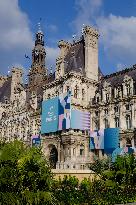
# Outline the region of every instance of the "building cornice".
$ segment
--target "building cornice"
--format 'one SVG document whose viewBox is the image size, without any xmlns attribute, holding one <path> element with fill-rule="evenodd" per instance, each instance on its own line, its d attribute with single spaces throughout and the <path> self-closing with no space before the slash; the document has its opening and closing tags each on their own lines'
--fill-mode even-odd
<svg viewBox="0 0 136 205">
<path fill-rule="evenodd" d="M 47 89 L 58 85 L 61 84 L 69 78 L 72 77 L 74 77 L 78 79 L 83 81 L 83 82 L 96 85 L 98 82 L 95 81 L 85 77 L 81 74 L 74 72 L 70 72 L 64 75 L 64 76 L 59 78 L 59 79 L 54 80 L 54 81 L 47 84 L 43 86 L 43 89 Z"/>
</svg>

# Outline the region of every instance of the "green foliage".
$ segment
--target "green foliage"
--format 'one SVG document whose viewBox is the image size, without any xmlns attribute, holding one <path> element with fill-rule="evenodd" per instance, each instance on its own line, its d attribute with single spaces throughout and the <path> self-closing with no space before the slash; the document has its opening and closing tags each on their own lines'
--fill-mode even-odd
<svg viewBox="0 0 136 205">
<path fill-rule="evenodd" d="M 110 158 L 103 160 L 96 159 L 95 163 L 90 165 L 90 168 L 94 171 L 99 175 L 99 180 L 90 181 L 89 179 L 84 179 L 81 183 L 76 177 L 66 176 L 62 179 L 56 180 L 54 179 L 49 166 L 40 148 L 31 148 L 18 141 L 8 143 L 4 142 L 0 142 L 0 205 L 69 205 L 108 205 L 124 203 L 131 202 L 136 202 L 136 158 L 132 155 L 127 155 L 116 158 L 115 164 L 111 162 Z"/>
<path fill-rule="evenodd" d="M 80 204 L 79 201 L 80 196 L 79 187 L 79 182 L 77 178 L 76 177 L 66 176 L 62 179 L 64 180 L 59 179 L 59 181 L 54 181 L 53 190 L 54 194 L 55 192 L 55 197 L 60 201 L 62 205 L 64 204 L 71 205 L 78 204 L 76 205 Z"/>
<path fill-rule="evenodd" d="M 50 169 L 40 149 L 36 148 L 30 148 L 23 144 L 23 142 L 16 141 L 8 143 L 1 147 L 0 152 L 0 192 L 1 204 L 42 204 L 57 204 L 56 200 L 51 191 L 52 181 L 53 183 L 53 177 Z"/>
<path fill-rule="evenodd" d="M 90 169 L 96 173 L 96 174 L 101 175 L 102 174 L 104 170 L 109 169 L 109 167 L 113 164 L 111 162 L 111 158 L 109 157 L 102 160 L 100 159 L 96 156 L 95 155 L 94 161 L 95 159 L 94 163 L 90 164 Z"/>
</svg>

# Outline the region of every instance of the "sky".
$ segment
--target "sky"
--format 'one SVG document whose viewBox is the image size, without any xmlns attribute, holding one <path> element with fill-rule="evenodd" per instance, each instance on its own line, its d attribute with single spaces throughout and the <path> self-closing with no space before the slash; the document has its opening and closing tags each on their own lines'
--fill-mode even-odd
<svg viewBox="0 0 136 205">
<path fill-rule="evenodd" d="M 26 75 L 31 65 L 31 60 L 25 58 L 25 54 L 31 57 L 31 52 L 34 46 L 35 33 L 38 29 L 38 22 L 41 17 L 41 26 L 44 33 L 46 53 L 47 53 L 46 62 L 46 66 L 50 69 L 52 65 L 55 70 L 55 61 L 59 53 L 59 49 L 57 45 L 58 41 L 64 39 L 62 40 L 72 41 L 72 36 L 76 35 L 77 40 L 80 37 L 83 24 L 92 26 L 98 29 L 100 34 L 99 41 L 99 65 L 103 74 L 109 74 L 118 71 L 136 64 L 136 0 L 0 0 L 0 75 L 7 75 L 13 66 L 23 68 Z"/>
</svg>

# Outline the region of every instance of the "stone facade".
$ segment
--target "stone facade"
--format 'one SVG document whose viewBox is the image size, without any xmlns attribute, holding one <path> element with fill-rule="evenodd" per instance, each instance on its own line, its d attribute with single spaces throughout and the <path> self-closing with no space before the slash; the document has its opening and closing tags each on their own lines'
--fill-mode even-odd
<svg viewBox="0 0 136 205">
<path fill-rule="evenodd" d="M 18 68 L 13 68 L 10 76 L 0 76 L 0 138 L 8 140 L 20 139 L 31 145 L 31 137 L 34 135 L 40 135 L 42 143 L 43 151 L 50 162 L 53 168 L 62 169 L 88 169 L 88 165 L 93 159 L 94 153 L 90 151 L 89 144 L 89 131 L 74 130 L 70 129 L 42 135 L 40 134 L 41 126 L 41 105 L 42 101 L 55 97 L 70 90 L 72 92 L 71 101 L 71 106 L 82 111 L 87 111 L 91 113 L 91 130 L 102 128 L 111 127 L 120 127 L 121 145 L 135 146 L 136 109 L 136 66 L 107 76 L 103 76 L 98 65 L 98 31 L 91 27 L 87 26 L 83 28 L 83 32 L 81 38 L 71 43 L 63 41 L 64 40 L 59 41 L 58 46 L 60 49 L 60 53 L 56 61 L 56 68 L 54 73 L 49 73 L 46 67 L 46 49 L 44 46 L 44 33 L 40 30 L 36 33 L 36 37 L 34 49 L 32 51 L 32 65 L 29 71 L 29 79 L 28 84 L 24 84 L 22 79 L 23 73 L 22 69 Z M 102 158 L 102 151 L 99 149 L 98 155 Z"/>
</svg>

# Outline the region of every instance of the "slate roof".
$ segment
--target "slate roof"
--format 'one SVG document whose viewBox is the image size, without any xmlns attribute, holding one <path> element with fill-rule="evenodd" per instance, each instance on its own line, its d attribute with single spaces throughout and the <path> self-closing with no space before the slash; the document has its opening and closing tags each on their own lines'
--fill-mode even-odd
<svg viewBox="0 0 136 205">
<path fill-rule="evenodd" d="M 9 77 L 7 81 L 5 81 L 3 85 L 0 89 L 0 102 L 3 102 L 3 104 L 5 100 L 5 96 L 8 100 L 10 100 L 11 90 L 11 77 Z"/>
<path fill-rule="evenodd" d="M 133 65 L 133 67 L 129 68 L 123 70 L 109 75 L 103 76 L 101 81 L 99 85 L 99 87 L 100 89 L 105 81 L 111 84 L 112 87 L 116 87 L 122 84 L 124 79 L 124 76 L 127 75 L 131 77 L 132 77 L 133 80 L 136 81 L 136 65 Z"/>
<path fill-rule="evenodd" d="M 66 56 L 65 55 L 64 63 L 65 61 L 64 68 L 65 73 L 67 73 L 71 71 L 74 71 L 79 72 L 83 74 L 85 74 L 85 51 L 84 44 L 84 40 L 83 38 L 79 41 L 74 43 L 69 50 Z"/>
</svg>

